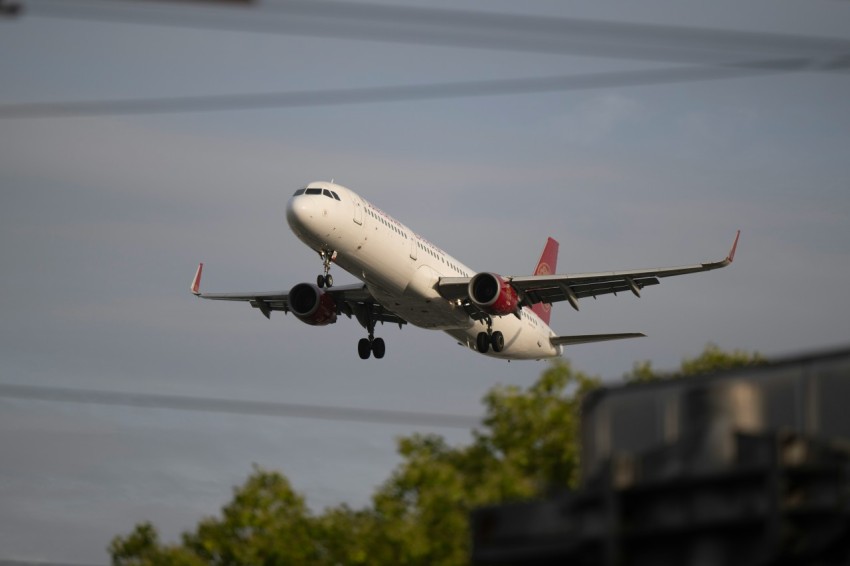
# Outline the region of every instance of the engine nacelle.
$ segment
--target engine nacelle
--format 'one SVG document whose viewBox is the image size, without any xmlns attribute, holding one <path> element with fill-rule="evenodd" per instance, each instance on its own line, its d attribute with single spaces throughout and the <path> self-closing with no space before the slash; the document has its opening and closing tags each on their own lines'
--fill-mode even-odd
<svg viewBox="0 0 850 566">
<path fill-rule="evenodd" d="M 315 285 L 307 283 L 301 283 L 295 285 L 291 290 L 288 297 L 289 309 L 301 321 L 314 326 L 322 326 L 335 323 L 337 318 L 337 307 L 333 297 Z"/>
<path fill-rule="evenodd" d="M 472 278 L 468 287 L 468 294 L 472 302 L 483 311 L 490 315 L 501 316 L 517 313 L 520 301 L 517 293 L 510 283 L 497 274 L 491 273 L 479 273 Z"/>
</svg>

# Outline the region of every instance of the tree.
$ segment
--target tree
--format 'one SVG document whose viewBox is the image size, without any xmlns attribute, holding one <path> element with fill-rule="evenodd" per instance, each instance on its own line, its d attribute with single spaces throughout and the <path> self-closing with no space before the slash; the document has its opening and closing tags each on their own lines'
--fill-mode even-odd
<svg viewBox="0 0 850 566">
<path fill-rule="evenodd" d="M 560 487 L 575 487 L 578 481 L 579 461 L 579 416 L 581 397 L 601 385 L 601 379 L 573 370 L 568 362 L 559 360 L 551 365 L 532 386 L 523 391 L 514 386 L 495 388 L 485 396 L 486 415 L 483 422 L 488 431 L 475 433 L 476 443 L 508 468 L 517 470 L 533 492 Z"/>
<path fill-rule="evenodd" d="M 468 516 L 471 509 L 481 505 L 532 497 L 548 489 L 575 485 L 579 468 L 578 441 L 578 406 L 581 395 L 599 385 L 599 380 L 573 370 L 567 362 L 559 361 L 548 368 L 537 382 L 525 389 L 514 386 L 497 386 L 484 397 L 486 411 L 482 429 L 473 432 L 473 441 L 469 446 L 451 447 L 441 437 L 434 435 L 415 435 L 399 440 L 399 451 L 404 460 L 373 497 L 372 534 L 369 550 L 370 562 L 378 564 L 462 564 L 468 562 L 469 550 Z"/>
<path fill-rule="evenodd" d="M 125 538 L 116 537 L 110 548 L 114 564 L 132 566 L 158 563 L 193 564 L 466 564 L 469 547 L 468 516 L 470 509 L 483 504 L 528 498 L 550 488 L 574 486 L 579 468 L 578 437 L 578 407 L 580 395 L 598 385 L 599 380 L 573 370 L 566 361 L 550 365 L 537 382 L 525 389 L 514 386 L 497 386 L 484 397 L 486 411 L 482 429 L 474 431 L 472 444 L 453 448 L 441 436 L 416 434 L 399 440 L 399 451 L 404 461 L 374 495 L 371 507 L 357 512 L 342 505 L 312 517 L 303 500 L 282 475 L 256 468 L 243 486 L 234 490 L 234 497 L 218 517 L 203 519 L 195 532 L 184 534 L 182 545 L 162 546 L 152 525 L 146 522 Z"/>
<path fill-rule="evenodd" d="M 162 545 L 152 524 L 142 523 L 126 537 L 116 537 L 109 548 L 114 564 L 123 566 L 212 564 L 216 565 L 341 564 L 444 565 L 467 564 L 469 553 L 468 512 L 478 506 L 538 496 L 550 490 L 577 487 L 579 468 L 579 417 L 581 397 L 601 384 L 599 379 L 574 370 L 567 361 L 556 361 L 530 387 L 497 386 L 484 396 L 485 414 L 481 428 L 474 430 L 471 444 L 451 447 L 441 436 L 417 434 L 399 439 L 398 449 L 403 461 L 373 495 L 371 506 L 356 511 L 344 505 L 313 515 L 283 475 L 256 467 L 244 485 L 234 490 L 233 500 L 222 509 L 221 516 L 203 519 L 195 532 L 183 534 L 182 545 Z M 683 360 L 680 370 L 669 374 L 655 372 L 648 361 L 635 365 L 627 381 L 644 381 L 764 363 L 762 356 L 735 351 L 727 354 L 711 343 L 699 357 Z"/>
<path fill-rule="evenodd" d="M 303 498 L 292 489 L 287 479 L 277 472 L 270 472 L 255 466 L 253 472 L 243 486 L 234 490 L 233 500 L 222 509 L 221 517 L 213 517 L 202 520 L 195 533 L 184 533 L 182 545 L 161 545 L 156 531 L 150 523 L 142 523 L 126 538 L 116 537 L 108 548 L 115 566 L 139 566 L 158 565 L 189 566 L 209 564 L 216 565 L 300 565 L 320 562 L 321 545 L 315 543 L 322 538 L 316 536 L 316 520 L 310 515 Z"/>
<path fill-rule="evenodd" d="M 176 546 L 164 547 L 160 545 L 158 533 L 150 522 L 143 522 L 136 526 L 132 533 L 125 538 L 117 537 L 113 540 L 108 549 L 112 558 L 113 564 L 117 566 L 199 566 L 205 564 L 198 557 L 184 549 Z"/>
<path fill-rule="evenodd" d="M 751 353 L 740 350 L 725 351 L 713 343 L 708 343 L 701 354 L 693 358 L 686 358 L 682 360 L 680 368 L 672 372 L 659 372 L 653 369 L 650 361 L 636 362 L 631 372 L 623 376 L 627 382 L 642 382 L 707 374 L 721 371 L 767 364 L 768 360 L 756 351 Z"/>
<path fill-rule="evenodd" d="M 255 466 L 253 473 L 242 487 L 235 490 L 233 500 L 222 509 L 222 517 L 203 519 L 195 533 L 186 533 L 183 538 L 183 546 L 207 564 L 226 565 L 265 564 L 303 564 L 317 562 L 320 550 L 314 543 L 314 521 L 307 508 L 303 497 L 294 491 L 286 478 L 277 472 L 270 472 Z"/>
</svg>

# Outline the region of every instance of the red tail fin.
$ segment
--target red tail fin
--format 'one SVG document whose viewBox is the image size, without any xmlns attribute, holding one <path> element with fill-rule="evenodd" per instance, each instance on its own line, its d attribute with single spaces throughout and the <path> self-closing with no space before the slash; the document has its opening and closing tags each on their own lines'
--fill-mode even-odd
<svg viewBox="0 0 850 566">
<path fill-rule="evenodd" d="M 534 271 L 534 275 L 547 275 L 556 273 L 559 246 L 558 242 L 550 237 L 547 242 L 539 261 Z M 548 325 L 550 321 L 552 305 L 547 303 L 538 303 L 532 306 L 532 311 Z"/>
</svg>

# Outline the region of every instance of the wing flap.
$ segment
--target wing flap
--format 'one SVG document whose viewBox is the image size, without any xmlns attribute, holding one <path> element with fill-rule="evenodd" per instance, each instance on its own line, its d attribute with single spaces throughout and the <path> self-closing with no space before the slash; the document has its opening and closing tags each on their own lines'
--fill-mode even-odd
<svg viewBox="0 0 850 566">
<path fill-rule="evenodd" d="M 443 277 L 438 280 L 437 290 L 443 298 L 449 300 L 468 299 L 468 288 L 471 278 L 469 277 Z"/>
<path fill-rule="evenodd" d="M 616 294 L 622 292 L 634 292 L 628 280 L 624 277 L 602 278 L 587 280 L 578 279 L 568 276 L 545 276 L 547 280 L 542 280 L 539 275 L 532 281 L 525 281 L 529 278 L 515 278 L 512 282 L 516 287 L 524 292 L 529 301 L 533 304 L 540 302 L 545 303 L 551 303 L 569 300 L 569 290 L 578 298 L 594 297 L 605 294 Z M 653 277 L 637 277 L 630 279 L 638 289 L 659 284 L 658 278 Z"/>
<path fill-rule="evenodd" d="M 362 313 L 367 313 L 373 322 L 396 324 L 400 326 L 407 323 L 407 321 L 395 313 L 387 309 L 373 300 L 368 302 L 359 302 L 355 305 L 351 305 L 353 314 Z M 362 320 L 361 324 L 366 327 Z M 357 320 L 360 321 L 360 316 Z"/>
</svg>

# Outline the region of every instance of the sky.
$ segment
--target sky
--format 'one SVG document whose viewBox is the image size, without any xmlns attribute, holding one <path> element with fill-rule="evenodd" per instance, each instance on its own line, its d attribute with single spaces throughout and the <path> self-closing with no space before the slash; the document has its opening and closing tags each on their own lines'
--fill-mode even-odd
<svg viewBox="0 0 850 566">
<path fill-rule="evenodd" d="M 632 2 L 433 2 L 426 5 L 508 14 L 678 26 L 682 38 L 639 57 L 619 48 L 605 55 L 517 47 L 507 35 L 484 46 L 380 40 L 374 29 L 344 39 L 308 22 L 276 34 L 277 19 L 248 17 L 267 32 L 95 21 L 89 12 L 58 18 L 53 0 L 31 0 L 29 16 L 0 23 L 0 381 L 0 383 L 480 416 L 482 396 L 496 384 L 531 385 L 547 363 L 497 361 L 460 348 L 444 334 L 408 327 L 378 327 L 388 349 L 384 360 L 359 360 L 355 344 L 366 332 L 352 320 L 317 329 L 276 313 L 269 321 L 247 305 L 199 302 L 187 291 L 198 262 L 205 262 L 203 288 L 211 292 L 285 290 L 320 273 L 321 261 L 287 229 L 284 210 L 291 193 L 313 180 L 334 180 L 353 190 L 473 268 L 509 275 L 529 274 L 549 235 L 560 242 L 559 273 L 573 273 L 682 265 L 724 258 L 738 228 L 742 232 L 734 265 L 724 270 L 669 279 L 641 294 L 581 301 L 579 313 L 562 304 L 553 309 L 552 327 L 560 334 L 644 332 L 647 338 L 572 347 L 565 355 L 576 368 L 615 384 L 639 360 L 670 369 L 711 343 L 777 357 L 850 344 L 850 222 L 850 77 L 846 71 L 767 72 L 761 69 L 737 78 L 455 98 L 315 106 L 60 117 L 11 117 L 2 111 L 15 104 L 328 90 L 645 71 L 693 65 L 687 47 L 694 28 L 780 34 L 802 37 L 850 41 L 850 4 L 833 0 L 720 2 L 691 5 L 659 0 Z M 219 509 L 256 464 L 284 472 L 316 512 L 335 504 L 361 507 L 397 464 L 396 438 L 416 432 L 437 432 L 456 445 L 471 439 L 464 429 L 79 404 L 0 398 L 0 559 L 103 564 L 110 539 L 149 519 L 169 541 Z M 200 22 L 211 13 L 199 5 L 184 13 Z M 336 268 L 335 285 L 356 281 Z M 714 49 L 728 47 L 716 33 Z"/>
</svg>

